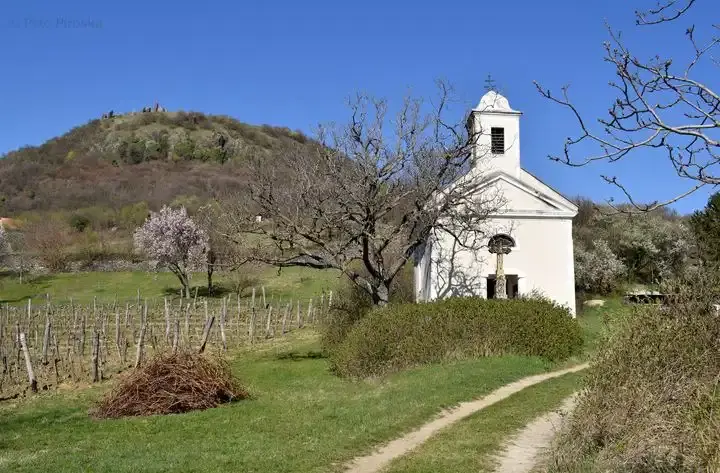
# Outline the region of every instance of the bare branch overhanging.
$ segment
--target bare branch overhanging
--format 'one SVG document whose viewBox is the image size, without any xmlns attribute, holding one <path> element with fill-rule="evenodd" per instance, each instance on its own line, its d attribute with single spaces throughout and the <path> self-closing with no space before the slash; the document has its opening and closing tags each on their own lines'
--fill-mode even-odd
<svg viewBox="0 0 720 473">
<path fill-rule="evenodd" d="M 697 40 L 695 25 L 687 29 L 685 35 L 693 51 L 690 57 L 681 65 L 675 60 L 658 55 L 649 59 L 642 59 L 633 53 L 620 34 L 608 26 L 610 40 L 605 45 L 605 61 L 613 65 L 617 79 L 609 84 L 616 94 L 615 100 L 608 112 L 608 116 L 597 120 L 599 127 L 592 127 L 569 97 L 568 86 L 562 87 L 559 96 L 535 82 L 539 94 L 571 111 L 580 128 L 580 134 L 566 140 L 562 154 L 548 157 L 566 165 L 580 167 L 595 162 L 615 162 L 631 158 L 633 153 L 645 151 L 653 152 L 662 151 L 677 175 L 694 183 L 688 189 L 673 197 L 648 204 L 638 203 L 627 188 L 616 177 L 604 176 L 605 181 L 617 187 L 635 210 L 648 211 L 677 201 L 708 185 L 715 186 L 720 183 L 720 97 L 715 84 L 711 82 L 717 75 L 719 64 L 712 54 L 720 43 L 720 25 L 709 25 L 710 35 L 703 40 Z M 695 0 L 666 0 L 653 9 L 636 13 L 637 25 L 656 25 L 677 21 L 695 4 Z M 593 144 L 598 151 L 590 155 L 575 156 L 576 145 Z M 609 204 L 617 209 L 611 199 Z"/>
</svg>

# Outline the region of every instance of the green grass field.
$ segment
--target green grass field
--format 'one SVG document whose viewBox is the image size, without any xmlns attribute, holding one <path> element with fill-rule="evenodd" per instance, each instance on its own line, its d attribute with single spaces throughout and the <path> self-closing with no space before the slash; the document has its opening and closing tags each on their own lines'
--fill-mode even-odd
<svg viewBox="0 0 720 473">
<path fill-rule="evenodd" d="M 577 314 L 578 320 L 583 330 L 583 334 L 586 343 L 585 350 L 585 358 L 594 353 L 602 339 L 607 333 L 609 327 L 612 323 L 614 318 L 623 316 L 631 311 L 632 307 L 624 303 L 621 297 L 610 297 L 605 299 L 605 306 L 599 307 L 585 308 Z"/>
<path fill-rule="evenodd" d="M 109 385 L 72 392 L 49 393 L 18 402 L 0 403 L 0 472 L 228 472 L 336 472 L 345 461 L 426 421 L 443 408 L 477 397 L 513 380 L 548 369 L 548 365 L 539 359 L 516 357 L 489 358 L 428 366 L 407 371 L 380 381 L 352 382 L 331 375 L 312 332 L 300 331 L 294 342 L 237 355 L 232 364 L 234 371 L 248 387 L 254 398 L 210 410 L 179 415 L 101 421 L 89 418 L 88 410 Z"/>
<path fill-rule="evenodd" d="M 109 302 L 116 298 L 120 301 L 135 299 L 139 290 L 142 298 L 157 299 L 167 296 L 178 297 L 180 285 L 176 277 L 170 272 L 86 272 L 84 273 L 65 273 L 36 276 L 21 284 L 17 278 L 0 274 L 0 303 L 21 304 L 29 298 L 44 300 L 48 294 L 53 301 L 60 303 L 68 302 L 70 298 L 81 304 L 90 303 L 96 296 L 98 301 Z M 323 291 L 333 290 L 337 287 L 340 275 L 334 271 L 323 271 L 306 268 L 285 268 L 279 274 L 277 269 L 271 268 L 246 270 L 244 275 L 256 279 L 255 287 L 265 286 L 268 296 L 288 298 L 308 298 L 317 296 Z M 214 283 L 221 288 L 220 294 L 228 290 L 234 290 L 235 273 L 219 273 L 214 276 Z M 192 285 L 204 289 L 206 282 L 205 273 L 193 274 Z M 253 289 L 249 288 L 245 290 L 246 295 Z"/>
</svg>

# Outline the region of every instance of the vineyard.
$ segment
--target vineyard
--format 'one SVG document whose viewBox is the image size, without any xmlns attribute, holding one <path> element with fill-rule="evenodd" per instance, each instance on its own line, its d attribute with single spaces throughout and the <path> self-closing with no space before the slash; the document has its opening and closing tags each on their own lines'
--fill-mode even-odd
<svg viewBox="0 0 720 473">
<path fill-rule="evenodd" d="M 189 350 L 205 351 L 211 349 L 221 351 L 251 345 L 281 336 L 292 330 L 315 324 L 324 319 L 332 302 L 333 292 L 322 293 L 315 299 L 277 299 L 267 294 L 264 287 L 243 298 L 237 293 L 218 298 L 190 298 L 151 300 L 143 299 L 139 290 L 134 300 L 125 302 L 99 303 L 96 299 L 90 304 L 54 304 L 49 297 L 41 301 L 28 299 L 26 304 L 19 307 L 6 304 L 0 311 L 0 400 L 17 397 L 22 394 L 55 388 L 64 383 L 99 382 L 113 374 L 141 365 L 147 358 L 166 351 Z"/>
</svg>

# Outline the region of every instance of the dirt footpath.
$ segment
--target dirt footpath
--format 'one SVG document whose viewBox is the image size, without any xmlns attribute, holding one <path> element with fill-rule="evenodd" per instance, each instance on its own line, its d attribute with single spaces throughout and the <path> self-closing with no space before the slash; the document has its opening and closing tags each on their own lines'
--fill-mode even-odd
<svg viewBox="0 0 720 473">
<path fill-rule="evenodd" d="M 500 464 L 494 473 L 529 473 L 543 453 L 550 445 L 565 417 L 574 407 L 577 395 L 573 395 L 564 402 L 560 409 L 541 416 L 525 426 L 521 431 L 508 441 L 502 453 L 498 458 Z"/>
<path fill-rule="evenodd" d="M 463 403 L 453 409 L 443 412 L 438 418 L 403 436 L 383 446 L 376 452 L 369 455 L 357 458 L 348 464 L 347 473 L 378 473 L 393 460 L 405 454 L 423 443 L 438 431 L 458 421 L 506 398 L 528 387 L 550 379 L 587 368 L 587 363 L 566 369 L 527 377 L 506 385 L 477 400 Z M 527 470 L 506 470 L 510 471 L 529 471 Z"/>
</svg>

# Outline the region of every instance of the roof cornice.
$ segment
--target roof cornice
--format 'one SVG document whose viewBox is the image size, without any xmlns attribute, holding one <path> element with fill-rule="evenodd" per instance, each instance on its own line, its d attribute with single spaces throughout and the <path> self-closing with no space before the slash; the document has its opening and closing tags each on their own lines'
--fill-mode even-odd
<svg viewBox="0 0 720 473">
<path fill-rule="evenodd" d="M 576 213 L 571 211 L 555 211 L 537 210 L 535 211 L 531 210 L 515 211 L 510 210 L 506 211 L 500 211 L 488 215 L 489 218 L 529 218 L 566 219 L 571 219 L 575 217 Z"/>
<path fill-rule="evenodd" d="M 520 111 L 509 111 L 489 110 L 473 109 L 470 111 L 474 114 L 484 114 L 503 115 L 521 116 L 524 113 Z"/>
</svg>

